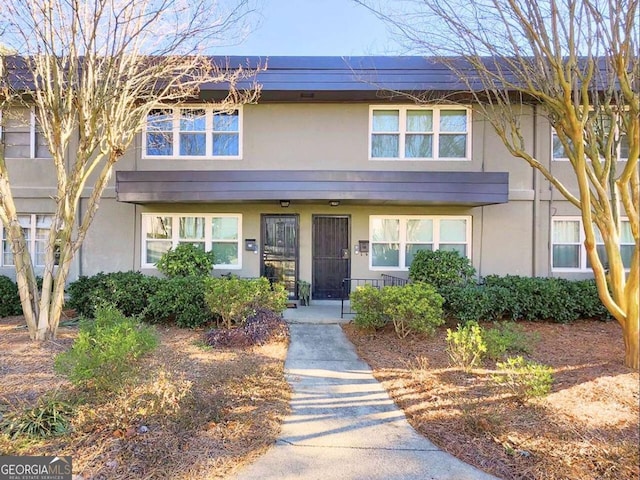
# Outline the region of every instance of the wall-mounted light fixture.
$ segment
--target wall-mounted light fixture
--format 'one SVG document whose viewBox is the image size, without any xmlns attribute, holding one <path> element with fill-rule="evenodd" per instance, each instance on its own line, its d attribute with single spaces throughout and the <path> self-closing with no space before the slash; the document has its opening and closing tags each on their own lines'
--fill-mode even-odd
<svg viewBox="0 0 640 480">
<path fill-rule="evenodd" d="M 328 202 L 331 207 L 336 207 L 340 205 L 340 201 L 338 200 L 332 200 Z"/>
<path fill-rule="evenodd" d="M 284 208 L 286 208 L 290 206 L 290 201 L 288 200 L 280 200 L 280 206 Z"/>
</svg>

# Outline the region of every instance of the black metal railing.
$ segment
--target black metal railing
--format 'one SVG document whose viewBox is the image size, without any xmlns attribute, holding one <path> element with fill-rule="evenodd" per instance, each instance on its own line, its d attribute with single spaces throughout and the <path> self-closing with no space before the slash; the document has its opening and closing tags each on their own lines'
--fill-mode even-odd
<svg viewBox="0 0 640 480">
<path fill-rule="evenodd" d="M 356 288 L 368 285 L 379 289 L 385 286 L 404 286 L 410 281 L 407 279 L 386 274 L 382 274 L 380 278 L 375 279 L 355 278 L 346 278 L 342 280 L 341 316 L 342 319 L 346 315 L 354 315 L 356 312 L 351 309 L 350 295 Z"/>
</svg>

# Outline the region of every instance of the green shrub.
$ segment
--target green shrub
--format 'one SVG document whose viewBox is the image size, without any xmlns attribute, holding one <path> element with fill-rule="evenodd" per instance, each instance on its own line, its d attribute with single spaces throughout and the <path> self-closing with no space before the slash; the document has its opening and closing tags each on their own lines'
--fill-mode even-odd
<svg viewBox="0 0 640 480">
<path fill-rule="evenodd" d="M 69 297 L 66 306 L 73 308 L 82 316 L 93 317 L 97 308 L 101 306 L 112 305 L 126 316 L 136 316 L 141 314 L 146 307 L 150 297 L 158 287 L 160 279 L 153 277 L 147 276 L 139 272 L 127 271 L 129 272 L 115 272 L 106 274 L 102 272 L 90 277 L 82 276 L 68 285 L 67 290 Z"/>
<path fill-rule="evenodd" d="M 508 353 L 530 353 L 535 340 L 532 335 L 527 334 L 519 325 L 513 322 L 499 322 L 493 328 L 487 329 L 483 329 L 482 335 L 486 346 L 486 357 L 496 360 L 501 358 Z"/>
<path fill-rule="evenodd" d="M 444 323 L 442 306 L 443 300 L 434 287 L 425 283 L 411 283 L 404 286 L 388 286 L 381 289 L 383 308 L 383 313 L 393 324 L 397 335 L 402 339 L 412 333 L 432 334 L 438 326 Z"/>
<path fill-rule="evenodd" d="M 70 350 L 55 356 L 55 371 L 66 376 L 74 385 L 98 391 L 117 391 L 137 367 L 139 358 L 157 347 L 158 340 L 153 328 L 142 324 L 137 319 L 125 316 L 113 307 L 99 307 L 96 311 L 95 321 L 83 320 L 77 337 Z"/>
<path fill-rule="evenodd" d="M 439 290 L 444 286 L 465 284 L 472 280 L 476 273 L 475 269 L 471 264 L 468 258 L 460 255 L 457 251 L 449 251 L 439 250 L 433 251 L 425 250 L 421 250 L 416 253 L 409 269 L 409 278 L 414 282 L 424 282 L 432 285 Z"/>
<path fill-rule="evenodd" d="M 179 245 L 174 249 L 172 248 L 164 254 L 156 264 L 157 269 L 166 276 L 170 278 L 175 277 L 200 276 L 209 276 L 212 271 L 214 263 L 214 255 L 212 251 L 206 252 L 200 247 L 189 243 L 184 243 Z"/>
<path fill-rule="evenodd" d="M 4 317 L 23 314 L 17 285 L 11 278 L 0 274 L 0 317 Z"/>
<path fill-rule="evenodd" d="M 208 278 L 205 296 L 206 303 L 212 313 L 221 318 L 223 324 L 226 328 L 230 328 L 234 325 L 242 325 L 248 317 L 252 315 L 259 309 L 265 309 L 280 313 L 285 310 L 288 296 L 284 286 L 278 283 L 271 284 L 267 278 L 263 277 L 256 279 L 241 279 L 236 277 Z"/>
<path fill-rule="evenodd" d="M 54 397 L 41 397 L 36 406 L 25 410 L 9 413 L 4 416 L 0 425 L 0 429 L 13 440 L 21 436 L 41 439 L 66 434 L 70 429 L 70 421 L 73 411 L 72 407 L 68 403 L 61 401 Z"/>
<path fill-rule="evenodd" d="M 447 350 L 452 364 L 459 367 L 468 372 L 473 368 L 479 366 L 487 350 L 482 328 L 476 321 L 471 321 L 463 325 L 458 325 L 456 330 L 447 329 L 447 334 L 446 338 L 447 344 Z"/>
<path fill-rule="evenodd" d="M 496 366 L 501 371 L 491 376 L 494 383 L 520 399 L 526 399 L 546 396 L 551 390 L 553 382 L 553 368 L 530 360 L 526 360 L 521 356 L 507 358 L 504 362 L 497 362 Z"/>
<path fill-rule="evenodd" d="M 354 325 L 359 328 L 366 329 L 378 329 L 382 328 L 388 323 L 389 319 L 383 312 L 383 303 L 381 290 L 370 285 L 358 286 L 350 295 L 350 301 L 352 310 L 356 312 L 354 319 Z"/>
<path fill-rule="evenodd" d="M 199 276 L 189 276 L 160 279 L 156 291 L 148 298 L 148 304 L 143 312 L 143 317 L 150 323 L 174 323 L 181 328 L 197 328 L 208 324 L 215 320 L 208 308 L 205 299 L 206 284 L 209 279 Z"/>
</svg>

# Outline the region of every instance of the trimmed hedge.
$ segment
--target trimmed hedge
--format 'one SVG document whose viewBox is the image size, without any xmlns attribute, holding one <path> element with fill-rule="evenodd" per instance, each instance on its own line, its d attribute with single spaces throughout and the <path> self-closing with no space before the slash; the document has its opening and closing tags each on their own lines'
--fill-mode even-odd
<svg viewBox="0 0 640 480">
<path fill-rule="evenodd" d="M 447 286 L 469 284 L 476 274 L 476 271 L 467 257 L 461 255 L 456 251 L 437 250 L 433 251 L 427 250 L 421 250 L 416 253 L 409 269 L 409 277 L 411 281 L 428 283 L 439 289 Z"/>
<path fill-rule="evenodd" d="M 209 324 L 217 319 L 209 310 L 205 301 L 205 294 L 209 279 L 201 276 L 188 276 L 159 279 L 157 289 L 148 299 L 148 304 L 143 313 L 144 318 L 150 323 L 166 322 L 175 323 L 178 327 L 195 328 Z"/>
<path fill-rule="evenodd" d="M 509 276 L 500 277 L 493 275 L 485 278 L 482 284 L 463 285 L 459 286 L 452 285 L 441 288 L 441 293 L 445 299 L 444 307 L 446 314 L 459 322 L 508 320 L 549 321 L 559 323 L 567 323 L 581 319 L 611 319 L 610 315 L 599 299 L 594 280 L 573 281 L 557 278 Z"/>
</svg>

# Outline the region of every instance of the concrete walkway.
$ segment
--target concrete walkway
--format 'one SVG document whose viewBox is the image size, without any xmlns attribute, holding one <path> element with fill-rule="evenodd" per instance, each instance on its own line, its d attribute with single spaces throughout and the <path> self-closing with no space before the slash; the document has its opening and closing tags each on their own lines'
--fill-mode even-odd
<svg viewBox="0 0 640 480">
<path fill-rule="evenodd" d="M 286 418 L 280 436 L 274 447 L 252 464 L 240 471 L 236 478 L 240 480 L 259 479 L 348 480 L 363 479 L 444 479 L 457 480 L 494 478 L 442 451 L 415 431 L 408 423 L 402 411 L 397 408 L 379 382 L 374 378 L 368 365 L 359 359 L 352 344 L 347 340 L 338 324 L 321 324 L 298 323 L 290 325 L 291 341 L 285 367 L 288 381 L 292 386 L 291 414 Z"/>
</svg>

